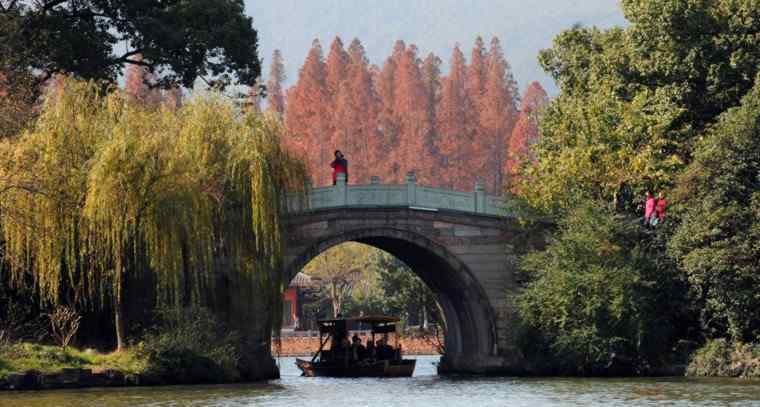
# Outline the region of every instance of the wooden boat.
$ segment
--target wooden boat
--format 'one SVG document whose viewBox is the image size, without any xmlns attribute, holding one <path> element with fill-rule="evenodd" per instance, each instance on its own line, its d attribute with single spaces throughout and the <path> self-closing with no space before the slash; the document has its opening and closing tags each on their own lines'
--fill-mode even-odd
<svg viewBox="0 0 760 407">
<path fill-rule="evenodd" d="M 318 321 L 320 332 L 320 347 L 311 360 L 296 359 L 296 365 L 302 372 L 302 376 L 313 377 L 411 377 L 416 364 L 416 360 L 410 359 L 403 359 L 400 346 L 386 348 L 382 355 L 374 354 L 359 358 L 353 356 L 350 348 L 324 349 L 327 342 L 332 340 L 331 348 L 348 336 L 347 323 L 352 321 L 356 323 L 367 324 L 371 326 L 371 340 L 374 344 L 376 334 L 387 334 L 396 332 L 395 322 L 399 322 L 398 318 L 382 316 L 373 316 L 371 317 L 364 317 Z"/>
</svg>

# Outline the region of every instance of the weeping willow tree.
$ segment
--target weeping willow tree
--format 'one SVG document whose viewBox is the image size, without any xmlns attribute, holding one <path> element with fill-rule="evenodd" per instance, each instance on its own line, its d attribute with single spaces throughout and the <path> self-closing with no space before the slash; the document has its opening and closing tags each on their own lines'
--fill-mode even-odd
<svg viewBox="0 0 760 407">
<path fill-rule="evenodd" d="M 128 276 L 150 274 L 161 303 L 180 306 L 190 303 L 212 304 L 222 273 L 229 278 L 228 286 L 234 289 L 231 312 L 242 321 L 252 318 L 252 303 L 264 303 L 269 311 L 278 315 L 283 253 L 282 218 L 286 192 L 302 189 L 305 177 L 304 167 L 280 147 L 281 127 L 276 120 L 251 113 L 243 113 L 219 96 L 198 97 L 175 112 L 164 109 L 150 109 L 130 102 L 115 93 L 103 97 L 96 85 L 67 80 L 47 102 L 35 127 L 17 139 L 0 143 L 0 219 L 11 279 L 18 284 L 31 279 L 41 297 L 52 303 L 69 302 L 111 304 L 116 329 L 117 349 L 125 347 L 126 325 L 124 286 Z M 277 315 L 267 315 L 269 324 L 280 320 Z"/>
</svg>

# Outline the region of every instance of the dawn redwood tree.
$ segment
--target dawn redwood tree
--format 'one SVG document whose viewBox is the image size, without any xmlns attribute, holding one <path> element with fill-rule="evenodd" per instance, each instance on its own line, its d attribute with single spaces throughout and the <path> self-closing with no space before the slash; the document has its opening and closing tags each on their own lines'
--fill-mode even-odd
<svg viewBox="0 0 760 407">
<path fill-rule="evenodd" d="M 331 44 L 325 65 L 325 82 L 329 99 L 328 107 L 330 120 L 326 123 L 329 126 L 330 140 L 328 144 L 335 149 L 343 149 L 346 145 L 346 133 L 338 131 L 336 124 L 337 118 L 337 112 L 336 112 L 341 84 L 346 80 L 348 74 L 349 60 L 349 54 L 344 50 L 344 45 L 340 37 L 336 37 Z"/>
<path fill-rule="evenodd" d="M 387 182 L 401 181 L 402 175 L 396 159 L 400 136 L 399 133 L 399 127 L 395 115 L 394 107 L 395 103 L 395 80 L 397 65 L 393 57 L 388 57 L 376 79 L 376 88 L 380 101 L 378 119 L 379 142 L 377 146 L 376 156 L 384 158 L 379 162 L 377 162 L 377 166 L 383 173 L 380 177 Z"/>
<path fill-rule="evenodd" d="M 428 141 L 432 123 L 428 122 L 428 115 L 425 107 L 426 96 L 417 54 L 417 48 L 411 44 L 400 57 L 398 63 L 395 80 L 395 93 L 394 108 L 401 134 L 399 158 L 401 162 L 400 168 L 403 175 L 412 170 L 416 172 L 418 180 L 426 183 L 430 182 L 430 173 Z"/>
<path fill-rule="evenodd" d="M 315 185 L 325 185 L 331 182 L 329 166 L 333 149 L 330 143 L 329 122 L 330 118 L 329 99 L 329 94 L 326 84 L 325 67 L 321 45 L 318 40 L 314 40 L 306 60 L 299 73 L 298 82 L 288 91 L 288 110 L 285 118 L 285 122 L 289 133 L 289 137 L 294 139 L 287 144 L 297 149 L 297 153 L 306 158 L 310 172 L 314 177 Z"/>
<path fill-rule="evenodd" d="M 429 155 L 428 160 L 428 164 L 430 168 L 430 175 L 436 185 L 440 183 L 440 158 L 436 148 L 437 133 L 436 122 L 436 112 L 441 85 L 441 59 L 431 52 L 422 63 L 421 72 L 425 95 L 425 105 L 426 119 L 430 127 L 426 146 Z"/>
<path fill-rule="evenodd" d="M 276 48 L 273 52 L 267 85 L 268 110 L 275 113 L 281 117 L 285 114 L 285 100 L 283 90 L 283 84 L 286 79 L 286 75 L 283 58 L 280 50 Z"/>
<path fill-rule="evenodd" d="M 471 116 L 471 107 L 465 91 L 465 79 L 466 65 L 464 56 L 458 45 L 454 47 L 451 59 L 449 75 L 442 80 L 440 100 L 436 113 L 436 126 L 438 133 L 436 149 L 441 155 L 442 161 L 441 173 L 446 175 L 441 177 L 441 182 L 455 188 L 462 188 L 469 183 L 468 167 L 473 164 L 469 162 L 472 157 L 468 157 L 466 153 L 472 140 L 468 128 Z"/>
<path fill-rule="evenodd" d="M 531 146 L 537 142 L 539 137 L 538 116 L 540 109 L 548 103 L 548 95 L 539 82 L 534 81 L 527 88 L 522 98 L 522 103 L 519 115 L 511 136 L 508 151 L 508 157 L 505 163 L 504 174 L 511 179 L 518 175 L 518 169 L 522 162 L 528 161 L 533 161 L 535 157 L 531 153 Z"/>
<path fill-rule="evenodd" d="M 504 163 L 507 157 L 507 149 L 509 145 L 509 139 L 516 120 L 517 113 L 516 102 L 516 84 L 510 71 L 510 67 L 504 56 L 498 38 L 494 37 L 491 44 L 485 91 L 482 102 L 482 109 L 480 113 L 480 127 L 482 131 L 474 142 L 475 153 L 473 160 L 477 175 L 483 179 L 486 189 L 492 192 L 501 191 L 504 181 L 502 172 Z"/>
<path fill-rule="evenodd" d="M 336 36 L 331 45 L 326 61 L 326 85 L 331 98 L 334 102 L 337 97 L 341 84 L 346 78 L 348 74 L 348 69 L 350 61 L 349 56 L 345 49 L 341 38 Z"/>
<path fill-rule="evenodd" d="M 479 35 L 476 39 L 471 55 L 470 63 L 467 67 L 466 72 L 466 77 L 465 88 L 468 96 L 478 111 L 485 91 L 486 78 L 488 69 L 488 57 L 483 40 Z"/>
<path fill-rule="evenodd" d="M 336 103 L 335 112 L 335 125 L 340 147 L 351 160 L 351 179 L 361 183 L 367 183 L 371 175 L 381 175 L 376 172 L 375 163 L 384 158 L 376 154 L 377 144 L 377 98 L 374 92 L 372 80 L 363 46 L 358 40 L 354 40 L 351 45 L 350 56 L 350 63 L 348 67 L 348 76 L 341 84 Z"/>
</svg>

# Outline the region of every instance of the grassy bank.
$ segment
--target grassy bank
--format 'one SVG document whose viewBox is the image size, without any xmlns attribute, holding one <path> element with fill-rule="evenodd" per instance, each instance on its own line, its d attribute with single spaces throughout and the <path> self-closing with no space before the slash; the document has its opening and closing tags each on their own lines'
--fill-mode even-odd
<svg viewBox="0 0 760 407">
<path fill-rule="evenodd" d="M 0 351 L 0 379 L 11 373 L 19 373 L 29 371 L 38 371 L 42 373 L 54 373 L 64 368 L 107 369 L 117 370 L 125 374 L 140 374 L 146 371 L 148 364 L 147 358 L 141 356 L 134 350 L 104 354 L 91 350 L 79 350 L 70 347 L 66 349 L 56 346 L 50 346 L 27 343 L 22 343 L 4 346 Z"/>
<path fill-rule="evenodd" d="M 721 377 L 732 377 L 760 379 L 760 344 L 731 343 L 723 339 L 710 341 L 694 353 L 687 370 L 687 375 L 692 376 Z"/>
<path fill-rule="evenodd" d="M 105 369 L 118 370 L 126 374 L 139 374 L 145 371 L 148 365 L 147 359 L 139 356 L 135 350 L 129 350 L 105 354 L 90 350 L 81 350 L 70 347 L 66 349 L 56 346 L 51 346 L 27 343 L 23 343 L 8 346 L 0 352 L 0 378 L 12 372 L 22 372 L 33 370 L 45 373 L 51 373 L 66 368 Z"/>
</svg>

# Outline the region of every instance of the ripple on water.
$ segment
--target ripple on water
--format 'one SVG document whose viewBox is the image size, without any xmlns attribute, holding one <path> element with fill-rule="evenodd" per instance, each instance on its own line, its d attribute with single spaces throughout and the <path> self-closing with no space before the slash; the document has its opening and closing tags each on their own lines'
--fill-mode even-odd
<svg viewBox="0 0 760 407">
<path fill-rule="evenodd" d="M 296 406 L 323 407 L 348 406 L 352 407 L 377 406 L 387 407 L 402 406 L 428 407 L 449 406 L 480 407 L 501 406 L 693 406 L 760 406 L 760 383 L 721 379 L 696 380 L 679 378 L 657 379 L 491 378 L 439 377 L 435 374 L 434 357 L 419 357 L 414 378 L 384 379 L 341 379 L 300 377 L 293 358 L 280 359 L 282 379 L 268 383 L 208 386 L 176 386 L 151 388 L 95 389 L 0 394 L 0 407 L 203 407 Z"/>
</svg>

